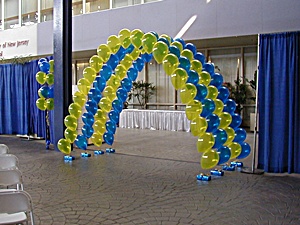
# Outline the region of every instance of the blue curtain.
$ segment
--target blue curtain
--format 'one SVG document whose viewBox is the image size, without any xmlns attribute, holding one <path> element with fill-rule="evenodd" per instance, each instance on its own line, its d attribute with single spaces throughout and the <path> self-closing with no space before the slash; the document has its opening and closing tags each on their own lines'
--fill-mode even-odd
<svg viewBox="0 0 300 225">
<path fill-rule="evenodd" d="M 267 172 L 281 173 L 285 172 L 292 173 L 300 173 L 300 140 L 299 136 L 300 132 L 300 101 L 299 54 L 299 32 L 286 32 L 288 33 L 268 34 L 260 35 L 259 58 L 259 84 L 258 89 L 259 111 L 259 135 L 258 158 L 258 168 L 265 170 Z"/>
</svg>

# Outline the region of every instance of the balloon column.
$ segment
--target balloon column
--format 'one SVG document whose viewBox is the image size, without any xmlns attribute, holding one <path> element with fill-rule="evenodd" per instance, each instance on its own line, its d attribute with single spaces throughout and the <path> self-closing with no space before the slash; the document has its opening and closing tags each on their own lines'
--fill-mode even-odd
<svg viewBox="0 0 300 225">
<path fill-rule="evenodd" d="M 42 85 L 42 86 L 38 91 L 39 98 L 38 98 L 36 102 L 36 106 L 41 110 L 46 111 L 46 149 L 49 149 L 50 141 L 50 131 L 49 126 L 50 128 L 49 115 L 49 111 L 54 109 L 54 98 L 53 100 L 54 94 L 53 90 L 54 78 L 54 61 L 52 60 L 48 61 L 47 59 L 43 58 L 38 61 L 38 65 L 40 70 L 36 75 L 36 79 L 38 83 Z"/>
<path fill-rule="evenodd" d="M 73 96 L 73 102 L 69 107 L 69 114 L 64 121 L 66 126 L 65 137 L 59 140 L 58 147 L 63 153 L 69 154 L 73 142 L 81 149 L 86 149 L 88 137 L 95 146 L 101 146 L 103 140 L 111 146 L 114 141 L 114 136 L 122 107 L 132 86 L 132 82 L 136 80 L 138 73 L 143 70 L 144 64 L 153 59 L 164 68 L 165 72 L 170 78 L 175 89 L 179 91 L 182 103 L 186 104 L 186 115 L 190 122 L 192 134 L 198 137 L 197 148 L 202 155 L 200 160 L 202 168 L 209 169 L 235 158 L 241 159 L 247 157 L 251 150 L 249 144 L 245 143 L 246 133 L 240 126 L 242 118 L 234 112 L 236 104 L 233 100 L 229 99 L 229 90 L 223 86 L 223 76 L 214 72 L 214 65 L 205 61 L 204 55 L 198 52 L 193 44 L 184 42 L 181 38 L 173 39 L 166 34 L 159 35 L 155 32 L 145 33 L 138 29 L 133 30 L 123 29 L 116 35 L 112 35 L 107 39 L 107 43 L 99 45 L 96 55 L 92 56 L 89 61 L 90 66 L 84 69 L 83 78 L 78 81 L 77 85 L 79 90 Z M 82 116 L 83 125 L 81 134 L 76 134 L 77 120 L 81 114 L 81 109 L 85 105 L 86 112 Z"/>
</svg>

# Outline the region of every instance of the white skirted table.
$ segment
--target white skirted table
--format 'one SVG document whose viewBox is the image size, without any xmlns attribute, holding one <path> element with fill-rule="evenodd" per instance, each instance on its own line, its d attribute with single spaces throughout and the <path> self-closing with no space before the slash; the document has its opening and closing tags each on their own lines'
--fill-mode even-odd
<svg viewBox="0 0 300 225">
<path fill-rule="evenodd" d="M 186 117 L 185 111 L 158 110 L 148 110 L 130 109 L 126 109 L 121 112 L 120 116 L 119 127 L 124 128 L 148 129 L 155 130 L 183 131 L 190 132 L 190 121 Z"/>
</svg>

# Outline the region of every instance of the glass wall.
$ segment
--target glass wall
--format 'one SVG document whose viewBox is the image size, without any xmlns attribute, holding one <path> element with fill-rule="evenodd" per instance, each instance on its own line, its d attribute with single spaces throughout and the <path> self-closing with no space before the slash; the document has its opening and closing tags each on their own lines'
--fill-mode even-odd
<svg viewBox="0 0 300 225">
<path fill-rule="evenodd" d="M 3 26 L 2 19 L 3 21 L 2 14 L 3 16 L 2 11 L 2 1 L 0 1 L 0 30 L 3 30 L 3 27 L 2 24 Z"/>
<path fill-rule="evenodd" d="M 37 1 L 41 1 L 41 16 L 40 21 L 43 22 L 53 20 L 53 0 L 39 0 Z"/>
<path fill-rule="evenodd" d="M 83 14 L 83 4 L 82 0 L 72 0 L 72 15 L 75 16 L 73 15 L 78 15 Z"/>
<path fill-rule="evenodd" d="M 10 1 L 5 1 L 4 10 L 4 29 L 7 29 L 16 28 L 20 26 L 19 23 L 19 0 L 8 0 Z"/>
<path fill-rule="evenodd" d="M 130 6 L 138 4 L 141 4 L 142 3 L 141 0 L 112 0 L 112 8 L 116 8 L 121 7 Z"/>
<path fill-rule="evenodd" d="M 23 0 L 22 3 L 22 25 L 30 25 L 38 22 L 38 1 L 36 0 L 35 1 L 31 0 Z"/>
<path fill-rule="evenodd" d="M 110 8 L 110 0 L 86 0 L 86 13 L 95 12 L 103 10 L 106 10 Z"/>
</svg>

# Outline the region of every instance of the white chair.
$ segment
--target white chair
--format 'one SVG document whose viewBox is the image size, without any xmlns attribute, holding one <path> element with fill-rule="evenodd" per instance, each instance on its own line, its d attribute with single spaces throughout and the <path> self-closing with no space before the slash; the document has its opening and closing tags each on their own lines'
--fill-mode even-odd
<svg viewBox="0 0 300 225">
<path fill-rule="evenodd" d="M 4 144 L 0 144 L 0 154 L 8 154 L 9 153 L 9 149 L 7 145 Z"/>
<path fill-rule="evenodd" d="M 0 224 L 17 224 L 26 222 L 28 225 L 29 221 L 32 225 L 34 225 L 34 219 L 32 202 L 31 197 L 27 192 L 23 191 L 9 191 L 5 192 L 0 192 Z"/>
<path fill-rule="evenodd" d="M 1 155 L 0 156 L 0 169 L 10 169 L 17 168 L 18 166 L 18 162 L 19 162 L 17 157 L 15 155 L 11 154 L 3 154 Z"/>
<path fill-rule="evenodd" d="M 0 192 L 10 190 L 23 190 L 23 183 L 22 174 L 20 170 L 16 169 L 6 169 L 4 170 L 0 170 L 0 186 L 2 186 L 7 187 L 5 189 L 2 187 L 0 190 Z M 11 186 L 15 186 L 15 189 L 6 189 Z"/>
</svg>

